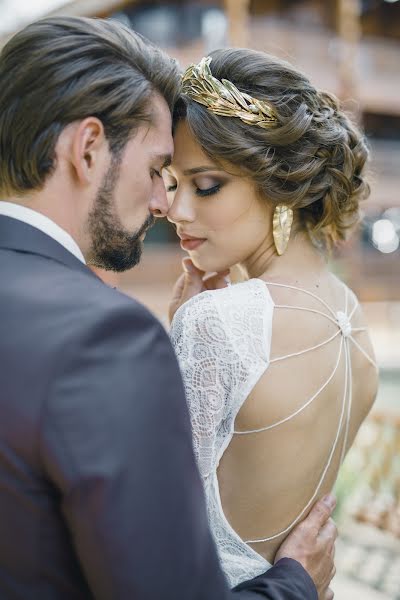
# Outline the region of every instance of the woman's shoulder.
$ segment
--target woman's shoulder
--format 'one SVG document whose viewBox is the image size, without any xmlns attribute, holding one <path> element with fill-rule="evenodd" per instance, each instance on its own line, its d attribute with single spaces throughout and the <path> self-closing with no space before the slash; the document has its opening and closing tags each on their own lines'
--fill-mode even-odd
<svg viewBox="0 0 400 600">
<path fill-rule="evenodd" d="M 258 279 L 251 279 L 243 282 L 232 284 L 228 284 L 227 287 L 213 290 L 207 290 L 196 295 L 186 302 L 179 308 L 174 317 L 173 322 L 185 319 L 194 319 L 198 321 L 204 321 L 211 317 L 218 319 L 223 323 L 229 324 L 233 317 L 237 322 L 242 317 L 245 321 L 247 316 L 255 310 L 261 310 L 261 312 L 269 312 L 273 307 L 272 299 L 264 282 Z"/>
<path fill-rule="evenodd" d="M 346 283 L 335 274 L 331 273 L 332 279 L 342 291 L 343 297 L 342 306 L 344 307 L 340 310 L 348 315 L 352 322 L 353 327 L 360 327 L 367 328 L 368 325 L 367 320 L 363 306 L 354 290 Z"/>
<path fill-rule="evenodd" d="M 200 339 L 207 345 L 212 344 L 214 356 L 240 355 L 242 362 L 249 362 L 253 364 L 264 363 L 268 361 L 270 351 L 272 324 L 273 306 L 271 298 L 265 285 L 261 280 L 250 280 L 245 282 L 229 285 L 225 288 L 205 291 L 195 296 L 179 308 L 175 315 L 171 325 L 171 337 L 174 347 L 192 345 L 194 339 Z"/>
</svg>

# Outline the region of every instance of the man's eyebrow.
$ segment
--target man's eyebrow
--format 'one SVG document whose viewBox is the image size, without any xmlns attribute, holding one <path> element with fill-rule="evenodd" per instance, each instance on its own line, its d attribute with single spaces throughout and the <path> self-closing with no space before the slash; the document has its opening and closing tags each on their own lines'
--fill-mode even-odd
<svg viewBox="0 0 400 600">
<path fill-rule="evenodd" d="M 171 164 L 172 160 L 172 155 L 170 154 L 164 154 L 160 155 L 155 155 L 153 156 L 153 160 L 158 162 L 159 161 L 162 163 L 161 168 L 162 169 L 167 167 Z"/>
<path fill-rule="evenodd" d="M 205 165 L 203 166 L 195 167 L 191 169 L 186 170 L 182 173 L 186 176 L 194 175 L 195 174 L 202 173 L 210 171 L 221 171 L 222 169 L 214 165 Z"/>
</svg>

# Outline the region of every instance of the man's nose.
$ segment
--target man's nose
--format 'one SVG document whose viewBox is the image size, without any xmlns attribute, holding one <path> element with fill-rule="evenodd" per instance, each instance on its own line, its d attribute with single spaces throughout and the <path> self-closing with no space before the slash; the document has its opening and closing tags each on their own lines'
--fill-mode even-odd
<svg viewBox="0 0 400 600">
<path fill-rule="evenodd" d="M 168 210 L 168 205 L 167 196 L 164 183 L 162 179 L 158 178 L 153 188 L 153 193 L 150 201 L 149 208 L 154 217 L 158 218 L 162 218 L 167 216 Z"/>
</svg>

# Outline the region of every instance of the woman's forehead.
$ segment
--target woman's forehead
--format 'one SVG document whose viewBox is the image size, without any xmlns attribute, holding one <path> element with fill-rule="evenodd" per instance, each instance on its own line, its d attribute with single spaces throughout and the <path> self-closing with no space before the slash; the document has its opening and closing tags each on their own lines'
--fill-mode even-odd
<svg viewBox="0 0 400 600">
<path fill-rule="evenodd" d="M 177 126 L 174 133 L 174 154 L 172 162 L 172 167 L 185 171 L 204 165 L 216 166 L 212 160 L 205 154 L 202 148 L 193 135 L 185 120 L 181 120 Z"/>
</svg>

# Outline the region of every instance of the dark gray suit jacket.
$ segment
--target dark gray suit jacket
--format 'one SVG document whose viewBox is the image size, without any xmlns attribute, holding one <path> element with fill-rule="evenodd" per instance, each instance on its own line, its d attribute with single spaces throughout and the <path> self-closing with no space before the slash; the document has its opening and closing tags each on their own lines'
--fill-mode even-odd
<svg viewBox="0 0 400 600">
<path fill-rule="evenodd" d="M 190 426 L 179 369 L 167 335 L 155 318 L 140 304 L 103 284 L 86 266 L 50 237 L 31 226 L 0 215 L 0 600 L 216 600 L 269 598 L 275 600 L 317 599 L 312 581 L 297 562 L 285 559 L 265 575 L 230 592 L 221 573 L 207 523 L 201 484 L 192 451 Z"/>
</svg>

